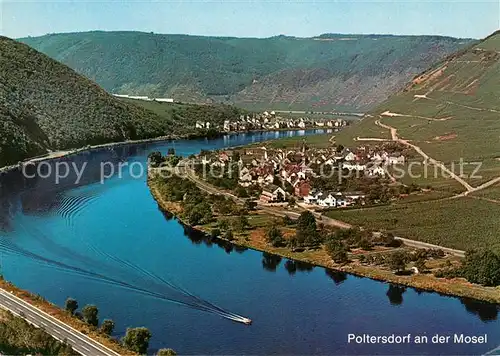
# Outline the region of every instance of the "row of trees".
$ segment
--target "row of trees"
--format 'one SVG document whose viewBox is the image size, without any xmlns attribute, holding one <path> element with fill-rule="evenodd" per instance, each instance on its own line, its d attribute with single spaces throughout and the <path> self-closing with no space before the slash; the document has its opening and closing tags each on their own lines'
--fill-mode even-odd
<svg viewBox="0 0 500 356">
<path fill-rule="evenodd" d="M 302 213 L 296 221 L 293 221 L 289 216 L 285 216 L 281 224 L 276 221 L 270 226 L 266 232 L 266 239 L 268 243 L 275 247 L 281 247 L 286 246 L 294 250 L 296 249 L 311 248 L 316 248 L 324 241 L 318 231 L 318 227 L 314 215 L 308 211 Z M 281 225 L 290 226 L 295 224 L 296 233 L 287 239 L 285 239 L 282 232 L 279 227 Z"/>
<path fill-rule="evenodd" d="M 285 239 L 282 232 L 279 227 L 280 224 L 275 221 L 266 232 L 266 239 L 269 244 L 275 247 L 282 247 L 286 246 L 293 249 L 302 248 L 318 248 L 322 243 L 327 252 L 335 263 L 343 264 L 349 262 L 348 253 L 354 248 L 360 248 L 364 250 L 371 250 L 374 245 L 389 247 L 400 247 L 401 241 L 395 239 L 392 234 L 375 234 L 371 231 L 363 231 L 357 228 L 345 229 L 340 229 L 332 232 L 317 224 L 314 215 L 310 212 L 303 212 L 296 222 L 287 217 L 284 218 L 283 225 L 296 225 L 296 233 L 289 238 Z M 362 255 L 359 258 L 360 262 L 365 263 L 379 265 L 384 265 L 396 272 L 401 272 L 405 270 L 408 263 L 413 262 L 415 267 L 422 271 L 426 270 L 425 260 L 429 258 L 445 256 L 442 250 L 418 250 L 414 252 L 400 251 L 382 254 L 375 254 L 366 256 Z"/>
<path fill-rule="evenodd" d="M 252 210 L 255 206 L 250 200 L 242 209 L 234 201 L 221 195 L 210 195 L 205 193 L 198 188 L 196 184 L 187 179 L 184 179 L 177 176 L 174 176 L 168 179 L 163 179 L 159 178 L 158 185 L 162 194 L 167 200 L 175 202 L 182 202 L 184 210 L 182 215 L 191 226 L 207 224 L 214 220 L 214 214 L 225 216 L 240 215 L 246 214 L 248 210 Z"/>
<path fill-rule="evenodd" d="M 500 256 L 492 251 L 482 249 L 484 250 L 471 250 L 466 252 L 465 258 L 463 264 L 459 267 L 454 267 L 450 265 L 435 272 L 435 276 L 449 278 L 462 277 L 468 280 L 469 282 L 486 286 L 500 286 Z"/>
<path fill-rule="evenodd" d="M 83 307 L 80 312 L 77 311 L 79 307 L 77 300 L 72 298 L 68 298 L 65 303 L 65 310 L 72 315 L 83 321 L 93 327 L 97 328 L 99 324 L 98 310 L 97 306 L 90 304 Z M 100 332 L 107 335 L 111 335 L 114 330 L 115 325 L 114 321 L 109 319 L 104 319 L 99 329 Z"/>
<path fill-rule="evenodd" d="M 163 156 L 161 152 L 158 151 L 150 153 L 148 157 L 149 164 L 153 167 L 159 167 L 164 163 L 168 163 L 170 166 L 175 167 L 181 161 L 182 157 L 176 155 L 175 153 L 175 149 L 173 148 L 169 148 L 166 156 Z"/>
<path fill-rule="evenodd" d="M 77 300 L 72 298 L 68 298 L 65 303 L 65 308 L 67 312 L 83 321 L 92 327 L 97 329 L 103 334 L 110 336 L 114 330 L 115 324 L 112 320 L 108 319 L 104 320 L 99 328 L 98 308 L 94 305 L 87 305 L 82 308 L 81 312 L 77 311 L 79 307 Z M 139 327 L 135 328 L 127 328 L 125 336 L 122 338 L 121 342 L 123 346 L 132 351 L 142 354 L 146 354 L 149 347 L 149 342 L 152 336 L 151 332 L 146 327 Z M 177 354 L 171 349 L 162 349 L 158 351 L 157 355 L 169 356 Z"/>
</svg>

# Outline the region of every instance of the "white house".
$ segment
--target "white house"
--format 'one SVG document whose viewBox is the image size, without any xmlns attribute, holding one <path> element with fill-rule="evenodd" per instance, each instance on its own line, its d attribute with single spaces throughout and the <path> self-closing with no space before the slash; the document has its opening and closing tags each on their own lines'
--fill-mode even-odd
<svg viewBox="0 0 500 356">
<path fill-rule="evenodd" d="M 336 197 L 331 194 L 327 194 L 329 195 L 323 198 L 323 196 L 317 200 L 317 202 L 319 206 L 328 207 L 335 207 L 336 205 L 337 200 Z"/>
<path fill-rule="evenodd" d="M 316 205 L 318 200 L 323 194 L 321 193 L 312 193 L 304 197 L 304 203 L 310 205 Z"/>
<path fill-rule="evenodd" d="M 262 202 L 269 203 L 283 201 L 286 199 L 286 192 L 280 187 L 271 184 L 264 187 L 264 188 L 262 193 L 260 199 Z"/>
<path fill-rule="evenodd" d="M 304 202 L 309 205 L 314 205 L 318 204 L 318 201 L 322 198 L 323 194 L 324 193 L 320 192 L 315 191 L 317 192 L 312 192 L 308 195 L 304 197 Z"/>
<path fill-rule="evenodd" d="M 298 124 L 298 127 L 301 128 L 306 128 L 306 123 L 304 121 L 300 121 Z"/>
<path fill-rule="evenodd" d="M 405 157 L 401 155 L 397 157 L 393 156 L 391 156 L 387 158 L 387 163 L 390 165 L 400 164 L 404 164 L 405 162 Z"/>
</svg>

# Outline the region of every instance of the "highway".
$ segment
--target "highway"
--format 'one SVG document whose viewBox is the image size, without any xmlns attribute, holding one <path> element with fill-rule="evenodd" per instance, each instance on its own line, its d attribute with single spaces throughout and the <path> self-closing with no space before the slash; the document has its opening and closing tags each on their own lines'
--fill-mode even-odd
<svg viewBox="0 0 500 356">
<path fill-rule="evenodd" d="M 119 356 L 119 354 L 104 346 L 66 324 L 53 317 L 32 305 L 4 290 L 0 288 L 0 307 L 22 317 L 27 321 L 37 327 L 43 328 L 44 330 L 55 338 L 60 341 L 66 340 L 73 348 L 77 352 L 85 356 Z"/>
</svg>

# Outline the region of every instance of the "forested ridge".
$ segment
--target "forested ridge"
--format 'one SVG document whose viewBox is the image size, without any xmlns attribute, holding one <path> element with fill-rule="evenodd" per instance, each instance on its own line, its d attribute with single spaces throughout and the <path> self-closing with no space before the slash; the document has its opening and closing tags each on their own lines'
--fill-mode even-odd
<svg viewBox="0 0 500 356">
<path fill-rule="evenodd" d="M 362 109 L 372 107 L 403 86 L 414 76 L 445 56 L 469 44 L 470 40 L 436 36 L 345 35 L 337 34 L 326 34 L 311 38 L 280 36 L 268 38 L 246 38 L 173 35 L 136 32 L 112 32 L 95 31 L 78 33 L 54 34 L 20 39 L 25 43 L 62 62 L 95 81 L 108 91 L 127 94 L 137 94 L 161 97 L 172 97 L 178 101 L 201 102 L 223 101 L 251 107 L 294 108 L 338 108 L 342 107 Z"/>
<path fill-rule="evenodd" d="M 78 74 L 73 70 L 24 44 L 5 37 L 0 37 L 0 167 L 18 162 L 26 158 L 44 154 L 51 151 L 129 140 L 145 139 L 176 134 L 185 134 L 193 131 L 194 123 L 206 112 L 213 116 L 226 115 L 238 113 L 237 109 L 220 106 L 212 108 L 193 105 L 184 105 L 178 111 L 168 109 L 169 103 L 160 104 L 172 114 L 157 113 L 136 103 L 117 99 L 89 79 Z M 180 121 L 177 113 L 183 114 Z"/>
</svg>

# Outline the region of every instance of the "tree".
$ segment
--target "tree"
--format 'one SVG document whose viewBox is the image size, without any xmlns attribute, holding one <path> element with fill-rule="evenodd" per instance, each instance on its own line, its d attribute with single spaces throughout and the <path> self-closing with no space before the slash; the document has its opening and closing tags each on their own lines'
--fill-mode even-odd
<svg viewBox="0 0 500 356">
<path fill-rule="evenodd" d="M 178 354 L 172 349 L 168 348 L 169 349 L 164 348 L 157 351 L 156 356 L 174 356 Z"/>
<path fill-rule="evenodd" d="M 268 243 L 269 243 L 274 247 L 283 246 L 285 241 L 281 232 L 278 227 L 274 224 L 273 224 L 266 233 L 266 239 Z"/>
<path fill-rule="evenodd" d="M 81 312 L 77 311 L 76 311 L 74 315 L 77 319 L 82 320 L 83 320 L 83 316 Z"/>
<path fill-rule="evenodd" d="M 287 215 L 286 214 L 283 218 L 283 223 L 285 226 L 289 226 L 294 224 L 294 221 Z"/>
<path fill-rule="evenodd" d="M 98 323 L 98 308 L 94 305 L 87 305 L 82 309 L 82 313 L 83 319 L 87 324 L 97 327 Z"/>
<path fill-rule="evenodd" d="M 101 332 L 107 335 L 111 335 L 112 331 L 113 332 L 115 325 L 114 321 L 113 321 L 109 319 L 105 319 L 102 323 L 100 329 Z"/>
<path fill-rule="evenodd" d="M 248 198 L 249 196 L 247 189 L 241 186 L 238 186 L 234 191 L 237 197 L 242 198 Z"/>
<path fill-rule="evenodd" d="M 291 197 L 288 200 L 288 206 L 290 207 L 294 207 L 296 205 L 296 201 L 295 198 Z"/>
<path fill-rule="evenodd" d="M 288 247 L 293 251 L 295 251 L 296 248 L 299 247 L 299 243 L 298 240 L 297 235 L 292 235 L 288 240 Z"/>
<path fill-rule="evenodd" d="M 257 204 L 256 202 L 249 199 L 247 199 L 246 201 L 245 199 L 244 207 L 246 210 L 251 211 L 255 210 L 256 206 L 257 208 Z"/>
<path fill-rule="evenodd" d="M 312 213 L 308 211 L 301 213 L 297 221 L 296 238 L 296 242 L 298 246 L 303 246 L 316 247 L 322 242 L 322 238 L 317 231 L 316 219 Z"/>
<path fill-rule="evenodd" d="M 225 231 L 229 229 L 230 224 L 228 220 L 226 219 L 222 219 L 217 222 L 218 229 Z"/>
<path fill-rule="evenodd" d="M 327 252 L 335 263 L 342 263 L 340 264 L 346 263 L 349 261 L 347 253 L 347 251 L 344 245 L 341 241 L 334 238 L 331 238 L 327 240 L 325 244 L 325 248 Z"/>
<path fill-rule="evenodd" d="M 209 203 L 204 202 L 194 206 L 188 213 L 188 220 L 191 225 L 196 225 L 209 223 L 213 219 L 212 209 Z"/>
<path fill-rule="evenodd" d="M 344 264 L 348 262 L 349 260 L 347 253 L 345 249 L 346 248 L 339 248 L 332 251 L 332 253 L 330 255 L 332 259 L 335 263 Z"/>
<path fill-rule="evenodd" d="M 161 153 L 161 152 L 156 151 L 158 152 L 152 152 L 148 157 L 148 159 L 150 163 L 153 167 L 157 167 L 162 163 L 164 162 L 164 159 Z"/>
<path fill-rule="evenodd" d="M 297 221 L 298 229 L 304 230 L 307 231 L 315 230 L 317 229 L 316 220 L 314 216 L 310 211 L 306 211 L 306 212 L 301 213 Z"/>
<path fill-rule="evenodd" d="M 364 250 L 367 251 L 371 250 L 372 248 L 372 243 L 366 238 L 362 238 L 359 243 L 359 247 Z"/>
<path fill-rule="evenodd" d="M 400 251 L 396 251 L 390 255 L 388 261 L 389 267 L 393 270 L 397 272 L 399 272 L 405 269 L 406 267 L 407 259 L 407 255 L 404 253 Z"/>
<path fill-rule="evenodd" d="M 147 328 L 143 327 L 136 328 L 127 328 L 126 335 L 122 338 L 122 342 L 125 347 L 130 350 L 136 352 L 140 354 L 146 354 L 149 346 L 149 342 L 152 336 L 151 332 Z"/>
<path fill-rule="evenodd" d="M 425 261 L 426 262 L 425 258 L 419 258 L 415 263 L 415 267 L 417 268 L 419 273 L 422 273 L 426 271 L 427 270 Z"/>
<path fill-rule="evenodd" d="M 235 231 L 242 232 L 249 226 L 249 222 L 247 217 L 243 215 L 239 216 L 233 221 L 232 226 Z"/>
<path fill-rule="evenodd" d="M 72 315 L 74 315 L 75 312 L 78 308 L 78 301 L 72 298 L 68 298 L 65 303 L 65 310 L 68 312 Z"/>
<path fill-rule="evenodd" d="M 500 259 L 498 255 L 489 250 L 480 250 L 476 251 L 466 251 L 465 260 L 463 267 L 463 273 L 465 278 L 470 282 L 480 284 L 486 286 L 496 286 L 500 285 Z"/>
<path fill-rule="evenodd" d="M 210 236 L 213 238 L 215 238 L 221 235 L 221 233 L 220 229 L 216 228 L 212 228 L 214 229 L 211 229 Z"/>
<path fill-rule="evenodd" d="M 381 239 L 383 244 L 387 247 L 397 247 L 401 246 L 402 242 L 400 240 L 396 240 L 393 234 L 392 233 L 388 233 L 386 234 L 382 234 Z"/>
<path fill-rule="evenodd" d="M 169 156 L 173 156 L 177 153 L 176 152 L 174 148 L 169 148 L 167 152 L 167 155 Z"/>
<path fill-rule="evenodd" d="M 234 240 L 234 236 L 233 233 L 231 229 L 228 229 L 225 233 L 223 237 L 228 240 L 230 241 Z"/>
<path fill-rule="evenodd" d="M 288 194 L 293 195 L 295 193 L 295 189 L 292 184 L 291 184 L 287 181 L 283 181 L 283 188 Z"/>
</svg>

